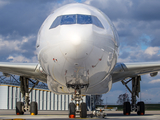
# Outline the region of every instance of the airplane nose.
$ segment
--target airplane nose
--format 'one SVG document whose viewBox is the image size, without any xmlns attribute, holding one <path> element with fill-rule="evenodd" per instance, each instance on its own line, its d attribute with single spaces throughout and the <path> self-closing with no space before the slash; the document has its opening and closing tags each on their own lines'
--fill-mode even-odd
<svg viewBox="0 0 160 120">
<path fill-rule="evenodd" d="M 82 38 L 76 34 L 73 34 L 70 38 L 70 42 L 74 45 L 76 46 L 80 44 L 81 44 L 82 39 L 81 41 Z"/>
<path fill-rule="evenodd" d="M 60 48 L 61 51 L 65 58 L 70 58 L 76 60 L 78 59 L 87 57 L 90 53 L 93 48 L 93 43 L 92 32 L 92 28 L 91 26 L 85 27 L 85 29 L 84 30 L 84 26 L 75 25 L 73 26 L 63 26 L 63 29 L 60 30 L 60 33 L 62 37 L 62 42 L 59 44 Z"/>
<path fill-rule="evenodd" d="M 73 36 L 70 41 L 67 41 L 60 44 L 60 50 L 64 56 L 65 58 L 70 59 L 75 59 L 73 60 L 82 59 L 88 57 L 88 56 L 92 50 L 93 49 L 93 45 L 92 42 L 87 41 L 83 41 L 77 36 Z"/>
</svg>

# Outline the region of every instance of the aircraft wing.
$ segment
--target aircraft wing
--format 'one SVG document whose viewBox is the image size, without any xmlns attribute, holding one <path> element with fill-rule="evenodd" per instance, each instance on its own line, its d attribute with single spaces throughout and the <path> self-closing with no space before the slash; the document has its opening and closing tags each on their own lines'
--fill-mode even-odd
<svg viewBox="0 0 160 120">
<path fill-rule="evenodd" d="M 113 79 L 113 83 L 123 80 L 134 77 L 141 75 L 148 74 L 150 73 L 151 77 L 152 76 L 156 75 L 159 70 L 160 72 L 160 62 L 139 62 L 135 63 L 117 63 L 114 69 L 113 69 L 111 74 Z"/>
<path fill-rule="evenodd" d="M 27 77 L 33 79 L 39 80 L 39 81 L 47 83 L 45 82 L 47 82 L 47 78 L 45 73 L 44 73 L 42 69 L 38 63 L 16 63 L 4 62 L 0 62 L 0 72 L 3 72 L 4 76 L 6 74 L 11 74 Z"/>
</svg>

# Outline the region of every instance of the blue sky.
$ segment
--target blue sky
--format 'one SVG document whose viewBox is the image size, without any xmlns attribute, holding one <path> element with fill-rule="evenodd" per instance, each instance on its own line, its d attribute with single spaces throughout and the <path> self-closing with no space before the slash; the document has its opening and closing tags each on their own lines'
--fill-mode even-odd
<svg viewBox="0 0 160 120">
<path fill-rule="evenodd" d="M 118 32 L 119 36 L 120 44 L 121 42 L 119 57 L 118 62 L 141 62 L 160 61 L 160 24 L 160 15 L 159 17 L 160 9 L 160 0 L 33 0 L 0 0 L 0 57 L 0 62 L 37 62 L 36 50 L 35 47 L 37 36 L 38 31 L 41 25 L 46 18 L 51 12 L 60 7 L 66 4 L 77 2 L 79 2 L 91 5 L 99 9 L 105 13 L 111 20 L 115 26 Z M 151 77 L 147 75 L 142 76 L 141 89 L 141 100 L 144 100 L 146 102 L 160 102 L 160 75 L 155 77 Z M 126 89 L 121 82 L 113 84 L 111 91 L 103 96 L 103 97 L 107 103 L 116 103 L 119 94 L 125 93 Z"/>
</svg>

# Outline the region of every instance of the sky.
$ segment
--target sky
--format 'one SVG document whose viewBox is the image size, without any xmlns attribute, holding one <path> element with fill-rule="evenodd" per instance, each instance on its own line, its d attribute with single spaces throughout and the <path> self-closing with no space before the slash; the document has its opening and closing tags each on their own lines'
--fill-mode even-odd
<svg viewBox="0 0 160 120">
<path fill-rule="evenodd" d="M 160 23 L 160 0 L 0 0 L 0 62 L 37 62 L 36 50 L 35 46 L 37 37 L 38 30 L 43 22 L 50 13 L 60 7 L 66 4 L 78 2 L 91 5 L 99 9 L 105 13 L 111 20 L 115 26 L 117 30 L 119 37 L 120 45 L 118 62 L 143 62 L 160 61 Z M 138 101 L 142 100 L 146 103 L 156 103 L 160 102 L 160 74 L 155 77 L 150 77 L 150 75 L 143 75 L 141 83 L 141 92 L 140 97 Z M 110 92 L 103 95 L 104 103 L 111 104 L 116 104 L 119 95 L 126 93 L 130 94 L 122 84 L 121 82 L 116 82 L 118 83 L 113 84 Z"/>
</svg>

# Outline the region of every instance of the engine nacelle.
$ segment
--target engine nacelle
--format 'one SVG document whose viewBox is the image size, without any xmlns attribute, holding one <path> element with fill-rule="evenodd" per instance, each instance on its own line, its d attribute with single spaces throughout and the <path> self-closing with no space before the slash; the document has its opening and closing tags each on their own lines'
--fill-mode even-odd
<svg viewBox="0 0 160 120">
<path fill-rule="evenodd" d="M 153 77 L 157 76 L 158 72 L 153 72 L 155 73 L 150 73 L 150 76 Z"/>
</svg>

